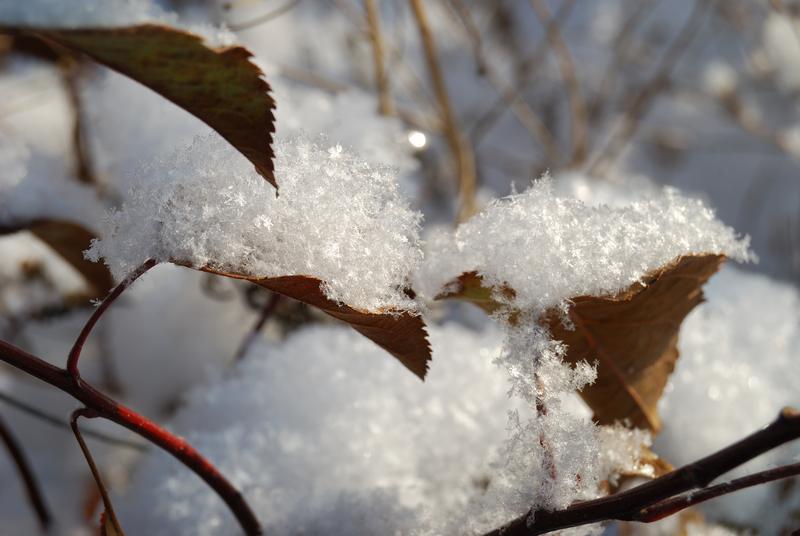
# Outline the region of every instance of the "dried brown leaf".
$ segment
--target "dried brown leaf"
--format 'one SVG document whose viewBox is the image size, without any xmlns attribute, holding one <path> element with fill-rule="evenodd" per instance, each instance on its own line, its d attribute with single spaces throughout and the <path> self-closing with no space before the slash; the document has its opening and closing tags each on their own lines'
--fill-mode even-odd
<svg viewBox="0 0 800 536">
<path fill-rule="evenodd" d="M 431 352 L 424 323 L 421 316 L 405 311 L 372 312 L 358 310 L 331 300 L 321 290 L 322 281 L 316 278 L 299 275 L 267 278 L 250 277 L 203 267 L 202 271 L 218 275 L 249 281 L 269 290 L 289 297 L 318 308 L 329 315 L 350 324 L 354 329 L 386 350 L 396 358 L 407 368 L 421 379 L 425 377 L 431 357 Z"/>
<path fill-rule="evenodd" d="M 214 48 L 206 45 L 201 37 L 179 29 L 157 24 L 144 24 L 125 28 L 57 29 L 35 28 L 0 28 L 0 32 L 20 32 L 35 36 L 89 56 L 96 61 L 127 76 L 148 87 L 199 118 L 215 130 L 253 163 L 260 174 L 277 187 L 274 175 L 272 141 L 275 102 L 269 94 L 270 87 L 262 77 L 263 73 L 250 59 L 252 55 L 248 50 L 240 46 Z"/>
<path fill-rule="evenodd" d="M 83 251 L 87 249 L 95 235 L 78 224 L 62 220 L 41 219 L 23 224 L 19 223 L 11 226 L 0 227 L 0 235 L 27 230 L 45 243 L 78 271 L 84 278 L 90 286 L 90 297 L 98 298 L 106 295 L 113 286 L 113 279 L 108 269 L 104 264 L 91 262 L 83 258 Z"/>
<path fill-rule="evenodd" d="M 571 363 L 599 361 L 597 382 L 582 389 L 581 395 L 594 412 L 595 419 L 603 425 L 620 421 L 656 432 L 661 428 L 656 406 L 678 357 L 677 342 L 679 328 L 686 315 L 703 300 L 701 287 L 718 269 L 725 258 L 720 255 L 683 256 L 644 277 L 641 282 L 614 296 L 607 297 L 581 296 L 572 298 L 569 316 L 575 328 L 565 327 L 561 311 L 550 311 L 540 320 L 550 331 L 554 339 L 563 341 L 567 346 L 566 360 Z M 482 287 L 480 275 L 473 273 L 462 274 L 439 298 L 467 299 L 491 313 L 506 305 L 497 303 L 493 298 L 493 289 Z M 506 287 L 500 290 L 508 300 L 513 300 L 514 290 Z M 510 322 L 517 321 L 512 309 Z"/>
<path fill-rule="evenodd" d="M 584 388 L 581 395 L 592 409 L 597 421 L 604 424 L 627 420 L 633 426 L 659 431 L 661 424 L 657 412 L 657 404 L 678 357 L 677 342 L 680 325 L 686 316 L 703 298 L 701 287 L 719 268 L 725 257 L 719 255 L 683 256 L 649 275 L 623 292 L 613 297 L 575 297 L 569 315 L 576 328 L 571 330 L 564 326 L 559 313 L 551 313 L 544 319 L 554 338 L 563 341 L 568 347 L 566 359 L 572 363 L 599 360 L 598 375 L 595 383 Z"/>
</svg>

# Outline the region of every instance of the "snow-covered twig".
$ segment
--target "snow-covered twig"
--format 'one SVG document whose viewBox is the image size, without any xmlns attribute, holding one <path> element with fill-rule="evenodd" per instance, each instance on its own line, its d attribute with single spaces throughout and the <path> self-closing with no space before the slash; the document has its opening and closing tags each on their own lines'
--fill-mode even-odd
<svg viewBox="0 0 800 536">
<path fill-rule="evenodd" d="M 484 536 L 530 536 L 548 533 L 556 530 L 610 520 L 652 522 L 702 501 L 730 493 L 746 487 L 796 475 L 800 472 L 800 464 L 794 464 L 744 477 L 724 484 L 708 487 L 708 484 L 723 474 L 787 442 L 800 438 L 800 411 L 786 407 L 770 425 L 717 452 L 646 483 L 608 497 L 576 503 L 562 510 L 550 511 L 529 511 L 501 527 L 489 532 Z M 680 495 L 689 491 L 693 493 Z"/>
</svg>

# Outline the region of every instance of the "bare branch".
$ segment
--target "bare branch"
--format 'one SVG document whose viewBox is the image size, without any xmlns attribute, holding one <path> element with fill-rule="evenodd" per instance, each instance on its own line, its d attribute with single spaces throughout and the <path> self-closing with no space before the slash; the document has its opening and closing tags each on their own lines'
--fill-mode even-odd
<svg viewBox="0 0 800 536">
<path fill-rule="evenodd" d="M 560 158 L 558 147 L 550 131 L 537 114 L 524 99 L 518 90 L 510 83 L 506 82 L 484 55 L 480 33 L 473 20 L 469 11 L 461 0 L 450 0 L 451 7 L 460 20 L 472 44 L 475 57 L 479 72 L 483 74 L 511 110 L 521 125 L 529 131 L 542 145 L 547 158 L 550 163 L 555 164 Z"/>
<path fill-rule="evenodd" d="M 670 76 L 675 66 L 683 55 L 706 20 L 706 16 L 710 8 L 716 0 L 696 0 L 694 7 L 683 28 L 665 53 L 661 60 L 654 76 L 641 88 L 620 120 L 612 129 L 610 138 L 606 145 L 593 160 L 589 168 L 589 175 L 604 176 L 635 134 L 658 95 L 668 87 Z"/>
<path fill-rule="evenodd" d="M 476 212 L 475 196 L 476 192 L 476 175 L 474 157 L 472 150 L 463 138 L 456 121 L 439 61 L 434 39 L 430 30 L 425 9 L 421 0 L 409 0 L 417 24 L 424 50 L 430 77 L 433 84 L 444 125 L 445 133 L 457 168 L 458 178 L 459 202 L 458 221 L 463 222 Z"/>
<path fill-rule="evenodd" d="M 107 522 L 111 524 L 115 530 L 114 534 L 124 534 L 117 518 L 111 501 L 99 471 L 95 463 L 92 455 L 82 436 L 78 426 L 78 419 L 82 416 L 88 418 L 96 417 L 97 415 L 86 408 L 82 408 L 74 411 L 71 416 L 70 421 L 71 428 L 86 460 L 96 484 L 103 502 L 105 519 L 103 523 Z M 105 534 L 105 529 L 101 532 Z"/>
<path fill-rule="evenodd" d="M 532 6 L 545 30 L 547 38 L 556 57 L 568 95 L 571 114 L 571 133 L 573 149 L 570 162 L 571 165 L 580 165 L 586 159 L 588 152 L 588 119 L 586 103 L 581 93 L 574 62 L 568 47 L 561 34 L 558 23 L 554 20 L 543 0 L 531 0 Z"/>
<path fill-rule="evenodd" d="M 687 501 L 687 497 L 671 499 L 677 495 L 698 489 L 691 494 L 709 499 L 747 487 L 748 480 L 741 482 L 733 481 L 725 485 L 706 487 L 719 476 L 785 443 L 800 438 L 800 412 L 786 407 L 771 424 L 743 439 L 715 453 L 644 484 L 607 497 L 576 503 L 563 510 L 551 511 L 529 511 L 503 526 L 488 533 L 484 536 L 529 536 L 543 534 L 557 530 L 609 520 L 640 521 L 648 522 L 656 520 L 643 517 L 648 508 L 654 517 L 660 508 L 664 508 L 663 515 L 668 515 L 670 510 Z M 753 475 L 744 478 L 778 478 L 780 473 L 791 477 L 796 469 L 794 464 L 766 476 Z"/>
<path fill-rule="evenodd" d="M 22 448 L 8 427 L 4 420 L 0 416 L 0 439 L 5 445 L 19 473 L 25 488 L 26 493 L 31 504 L 34 509 L 43 532 L 47 532 L 51 524 L 52 520 L 51 516 L 45 502 L 43 494 L 35 476 Z"/>
<path fill-rule="evenodd" d="M 372 46 L 375 78 L 379 99 L 379 113 L 383 115 L 393 115 L 393 105 L 390 92 L 389 81 L 384 62 L 384 45 L 380 25 L 380 15 L 375 4 L 375 0 L 364 0 L 366 15 L 369 31 L 370 41 Z"/>
</svg>

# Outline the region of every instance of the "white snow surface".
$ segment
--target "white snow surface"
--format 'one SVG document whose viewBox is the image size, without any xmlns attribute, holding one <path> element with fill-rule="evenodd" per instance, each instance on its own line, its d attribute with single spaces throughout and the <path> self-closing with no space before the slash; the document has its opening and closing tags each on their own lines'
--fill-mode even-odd
<svg viewBox="0 0 800 536">
<path fill-rule="evenodd" d="M 689 463 L 713 452 L 772 422 L 783 406 L 800 407 L 800 367 L 796 364 L 800 350 L 800 294 L 794 286 L 727 266 L 705 287 L 707 300 L 687 317 L 681 330 L 679 342 L 680 358 L 667 386 L 659 410 L 665 427 L 654 443 L 656 450 L 676 466 Z M 781 534 L 780 523 L 790 519 L 790 509 L 800 507 L 800 497 L 796 492 L 783 501 L 777 498 L 777 486 L 760 486 L 706 503 L 705 508 L 713 519 L 757 528 L 760 534 Z M 739 475 L 800 460 L 800 446 L 795 442 L 758 458 L 734 473 Z M 774 515 L 764 516 L 763 511 L 769 511 Z"/>
<path fill-rule="evenodd" d="M 299 331 L 279 346 L 258 343 L 232 375 L 206 388 L 195 390 L 173 424 L 176 431 L 183 434 L 241 488 L 269 534 L 478 534 L 524 512 L 543 488 L 542 453 L 538 435 L 523 434 L 506 444 L 508 411 L 528 412 L 526 406 L 508 398 L 506 374 L 491 362 L 499 355 L 502 337 L 497 329 L 475 331 L 453 324 L 429 329 L 436 358 L 424 385 L 378 347 L 344 327 L 312 327 Z M 199 479 L 161 452 L 153 451 L 142 463 L 129 494 L 117 502 L 124 528 L 138 534 L 236 535 L 238 527 L 221 502 Z M 570 447 L 555 449 L 561 457 L 585 464 L 580 470 L 590 483 L 601 472 L 612 473 L 632 464 L 643 434 L 605 430 L 596 437 L 602 448 L 583 460 L 578 442 L 567 425 L 562 432 Z M 562 478 L 575 486 L 574 473 L 567 471 Z M 612 452 L 616 457 L 604 458 L 604 452 Z"/>
<path fill-rule="evenodd" d="M 734 231 L 716 219 L 712 210 L 699 200 L 688 198 L 671 188 L 665 188 L 655 195 L 633 200 L 625 206 L 589 205 L 573 197 L 556 195 L 552 180 L 546 175 L 522 193 L 496 200 L 453 232 L 435 235 L 429 241 L 426 260 L 416 278 L 415 288 L 432 298 L 463 273 L 477 271 L 488 285 L 507 285 L 516 291 L 514 306 L 520 309 L 540 312 L 552 307 L 561 306 L 570 298 L 582 295 L 605 295 L 617 292 L 639 280 L 650 271 L 660 268 L 681 255 L 710 253 L 723 254 L 744 262 L 753 258 L 748 248 L 749 238 L 737 236 Z"/>
<path fill-rule="evenodd" d="M 108 213 L 101 239 L 88 251 L 91 259 L 105 258 L 115 276 L 121 278 L 149 258 L 159 261 L 175 260 L 197 267 L 205 266 L 259 277 L 304 275 L 322 279 L 326 296 L 354 307 L 369 310 L 415 307 L 401 290 L 423 256 L 417 244 L 421 214 L 413 211 L 398 190 L 393 169 L 368 164 L 338 145 L 328 146 L 325 139 L 300 137 L 276 143 L 276 175 L 281 194 L 255 172 L 252 165 L 217 135 L 196 138 L 190 147 L 167 158 L 158 159 L 142 169 L 138 186 L 134 186 L 120 209 Z"/>
</svg>

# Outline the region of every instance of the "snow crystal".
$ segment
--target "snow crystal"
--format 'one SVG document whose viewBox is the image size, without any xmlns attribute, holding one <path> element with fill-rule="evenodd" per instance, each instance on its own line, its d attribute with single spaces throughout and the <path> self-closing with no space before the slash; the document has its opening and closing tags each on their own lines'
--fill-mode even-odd
<svg viewBox="0 0 800 536">
<path fill-rule="evenodd" d="M 176 260 L 197 267 L 205 266 L 260 277 L 299 275 L 313 276 L 325 282 L 324 289 L 329 298 L 366 310 L 414 306 L 401 290 L 422 256 L 417 244 L 420 215 L 412 211 L 398 191 L 393 170 L 367 164 L 340 146 L 324 146 L 325 139 L 296 138 L 276 144 L 276 175 L 280 188 L 280 194 L 253 170 L 253 166 L 217 135 L 196 139 L 188 149 L 163 159 L 158 159 L 142 169 L 139 184 L 132 189 L 121 209 L 108 213 L 101 241 L 95 242 L 89 253 L 92 259 L 105 258 L 115 276 L 121 278 L 150 257 L 158 261 Z"/>
<path fill-rule="evenodd" d="M 571 297 L 582 295 L 604 295 L 617 292 L 639 280 L 647 273 L 664 265 L 679 256 L 688 254 L 721 253 L 738 260 L 749 260 L 748 238 L 740 238 L 730 229 L 714 218 L 714 212 L 698 200 L 686 198 L 674 189 L 666 188 L 658 195 L 635 201 L 624 207 L 588 206 L 581 201 L 555 195 L 551 180 L 546 176 L 523 193 L 496 200 L 450 235 L 432 237 L 431 252 L 417 277 L 415 288 L 423 290 L 429 296 L 434 296 L 463 272 L 478 271 L 489 285 L 508 285 L 516 291 L 515 308 L 540 312 L 562 304 Z"/>
<path fill-rule="evenodd" d="M 173 425 L 238 484 L 270 534 L 467 534 L 498 526 L 529 509 L 547 479 L 541 472 L 542 451 L 536 429 L 505 444 L 507 412 L 523 415 L 528 409 L 507 396 L 507 375 L 491 363 L 500 351 L 502 337 L 496 328 L 478 332 L 452 324 L 429 330 L 436 357 L 423 385 L 373 344 L 341 326 L 305 328 L 279 346 L 259 343 L 228 379 L 194 393 Z M 136 474 L 130 494 L 119 502 L 122 525 L 130 532 L 148 534 L 235 534 L 237 525 L 218 498 L 202 482 L 163 453 L 153 451 Z M 592 481 L 595 467 L 619 469 L 620 462 L 602 460 L 599 452 L 582 460 L 586 466 L 555 460 L 567 470 L 560 485 L 590 487 L 570 480 L 578 471 Z M 581 440 L 569 435 L 579 423 L 577 417 L 562 426 L 571 446 L 556 453 L 566 459 Z M 531 425 L 522 418 L 520 427 Z"/>
</svg>

